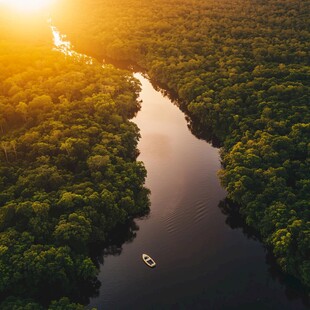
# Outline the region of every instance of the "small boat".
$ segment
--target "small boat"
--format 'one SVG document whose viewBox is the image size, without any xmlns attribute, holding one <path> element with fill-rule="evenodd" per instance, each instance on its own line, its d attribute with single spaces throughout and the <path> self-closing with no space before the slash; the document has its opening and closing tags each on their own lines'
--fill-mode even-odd
<svg viewBox="0 0 310 310">
<path fill-rule="evenodd" d="M 142 254 L 142 258 L 146 265 L 147 265 L 152 268 L 156 266 L 156 264 L 154 260 L 148 255 L 146 254 Z"/>
</svg>

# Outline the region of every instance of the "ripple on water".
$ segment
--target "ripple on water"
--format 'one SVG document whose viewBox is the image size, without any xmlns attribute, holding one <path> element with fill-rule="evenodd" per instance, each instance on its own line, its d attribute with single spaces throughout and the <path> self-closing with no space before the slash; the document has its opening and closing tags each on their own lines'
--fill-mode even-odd
<svg viewBox="0 0 310 310">
<path fill-rule="evenodd" d="M 163 221 L 166 229 L 169 234 L 174 234 L 178 232 L 179 231 L 182 224 L 182 219 L 183 215 L 177 208 L 173 210 L 171 212 L 162 218 Z"/>
<path fill-rule="evenodd" d="M 206 201 L 199 201 L 194 205 L 194 209 L 195 211 L 193 219 L 195 224 L 197 224 L 203 220 L 204 220 L 208 213 L 208 209 L 207 206 Z"/>
</svg>

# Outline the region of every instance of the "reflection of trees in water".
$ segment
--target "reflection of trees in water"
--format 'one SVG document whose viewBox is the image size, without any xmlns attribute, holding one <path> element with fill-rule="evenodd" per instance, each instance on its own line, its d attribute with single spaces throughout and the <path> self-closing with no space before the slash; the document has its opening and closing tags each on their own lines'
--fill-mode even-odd
<svg viewBox="0 0 310 310">
<path fill-rule="evenodd" d="M 186 116 L 186 119 L 188 123 L 188 127 L 192 134 L 197 138 L 201 140 L 206 140 L 209 144 L 210 142 L 213 147 L 218 148 L 222 146 L 222 145 L 219 139 L 213 133 L 211 128 L 206 126 L 206 125 L 200 123 L 198 119 L 196 119 L 193 117 Z"/>
<path fill-rule="evenodd" d="M 90 253 L 93 261 L 98 269 L 104 264 L 104 257 L 111 255 L 116 256 L 121 255 L 123 248 L 122 248 L 125 243 L 131 243 L 136 237 L 139 227 L 135 221 L 131 219 L 124 224 L 116 226 L 110 233 L 105 243 L 93 243 L 90 248 Z M 77 290 L 78 294 L 71 299 L 73 299 L 85 305 L 90 303 L 90 298 L 98 297 L 100 292 L 101 282 L 97 278 L 92 281 L 86 283 L 82 283 Z M 145 215 L 146 218 L 149 215 Z"/>
<path fill-rule="evenodd" d="M 100 292 L 101 282 L 96 278 L 91 281 L 83 282 L 85 283 L 80 283 L 77 287 L 74 295 L 68 297 L 75 301 L 80 303 L 81 304 L 86 305 L 90 303 L 90 298 L 98 297 Z"/>
<path fill-rule="evenodd" d="M 122 250 L 122 245 L 125 243 L 130 243 L 135 239 L 137 234 L 136 233 L 139 229 L 139 227 L 134 220 L 130 220 L 129 222 L 119 227 L 115 230 L 115 233 L 111 234 L 111 236 L 109 239 L 107 246 L 104 248 L 103 253 L 104 256 L 112 255 L 117 256 L 121 254 Z"/>
<path fill-rule="evenodd" d="M 186 122 L 187 122 L 187 126 L 191 133 L 198 139 L 207 141 L 207 142 L 212 144 L 213 147 L 219 148 L 221 145 L 220 141 L 212 132 L 211 128 L 208 128 L 205 124 L 201 124 L 198 119 L 195 119 L 189 112 L 187 108 L 187 104 L 179 99 L 177 93 L 171 89 L 170 89 L 165 85 L 159 82 L 149 78 L 146 74 L 142 74 L 145 78 L 149 79 L 154 89 L 159 92 L 165 97 L 166 97 L 184 113 Z"/>
<path fill-rule="evenodd" d="M 293 277 L 282 272 L 277 263 L 274 256 L 269 249 L 266 254 L 266 262 L 268 266 L 268 271 L 272 279 L 278 281 L 281 285 L 285 287 L 285 293 L 286 297 L 290 300 L 295 300 L 300 299 L 305 306 L 310 307 L 310 296 L 305 287 L 303 287 L 299 280 Z"/>
<path fill-rule="evenodd" d="M 259 241 L 261 241 L 260 237 L 257 231 L 256 231 L 245 223 L 245 221 L 242 217 L 239 212 L 239 206 L 235 204 L 230 200 L 227 198 L 224 200 L 220 201 L 219 206 L 220 209 L 223 214 L 227 216 L 226 221 L 225 221 L 227 225 L 233 229 L 241 229 L 243 233 L 247 238 Z"/>
<path fill-rule="evenodd" d="M 276 260 L 271 250 L 265 247 L 266 252 L 266 256 L 265 260 L 268 267 L 268 271 L 272 279 L 278 282 L 285 287 L 285 293 L 286 297 L 290 300 L 296 300 L 300 299 L 305 306 L 310 306 L 309 294 L 307 294 L 307 290 L 302 285 L 299 280 L 289 275 L 283 273 L 276 263 Z M 260 236 L 257 231 L 247 225 L 242 217 L 239 212 L 239 206 L 234 203 L 227 198 L 219 203 L 219 207 L 223 214 L 227 217 L 225 221 L 227 225 L 233 229 L 241 229 L 243 233 L 247 238 L 255 240 L 260 242 L 263 240 Z"/>
<path fill-rule="evenodd" d="M 122 248 L 123 244 L 127 243 L 131 243 L 136 237 L 136 233 L 139 229 L 139 227 L 134 220 L 130 220 L 123 225 L 118 225 L 112 230 L 107 238 L 106 242 L 101 244 L 93 244 L 91 247 L 91 256 L 98 269 L 100 265 L 104 264 L 104 257 L 109 255 L 118 256 L 122 253 Z"/>
</svg>

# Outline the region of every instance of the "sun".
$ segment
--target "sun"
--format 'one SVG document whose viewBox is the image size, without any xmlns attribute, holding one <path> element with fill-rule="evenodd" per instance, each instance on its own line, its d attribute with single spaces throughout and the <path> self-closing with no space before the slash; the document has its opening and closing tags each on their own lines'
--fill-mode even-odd
<svg viewBox="0 0 310 310">
<path fill-rule="evenodd" d="M 49 7 L 53 1 L 54 0 L 0 0 L 0 5 L 3 4 L 12 9 L 17 10 L 18 10 L 25 13 L 28 12 L 37 12 Z"/>
</svg>

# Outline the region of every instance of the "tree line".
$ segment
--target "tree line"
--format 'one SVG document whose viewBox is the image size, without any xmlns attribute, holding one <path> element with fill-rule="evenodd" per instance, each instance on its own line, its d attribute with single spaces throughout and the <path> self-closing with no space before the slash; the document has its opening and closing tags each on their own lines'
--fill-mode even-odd
<svg viewBox="0 0 310 310">
<path fill-rule="evenodd" d="M 71 0 L 64 3 L 61 12 L 54 11 L 54 21 L 66 33 L 79 49 L 93 55 L 126 61 L 143 67 L 150 76 L 178 94 L 181 106 L 190 117 L 192 131 L 200 137 L 206 132 L 220 141 L 223 169 L 219 172 L 223 185 L 227 188 L 229 197 L 240 205 L 240 212 L 245 218 L 247 223 L 259 231 L 267 245 L 271 247 L 282 270 L 300 279 L 305 286 L 310 287 L 310 233 L 309 130 L 309 94 L 309 46 L 309 2 L 297 0 L 225 0 L 221 1 L 209 0 L 202 1 L 194 0 L 147 0 L 142 2 L 138 0 L 92 1 Z"/>
</svg>

